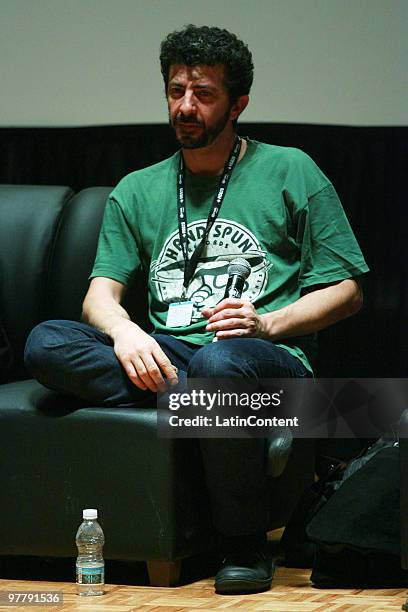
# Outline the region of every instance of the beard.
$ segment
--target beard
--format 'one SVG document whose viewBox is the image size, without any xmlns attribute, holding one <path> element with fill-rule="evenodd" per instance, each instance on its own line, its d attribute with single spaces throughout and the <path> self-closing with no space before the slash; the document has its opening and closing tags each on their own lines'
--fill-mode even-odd
<svg viewBox="0 0 408 612">
<path fill-rule="evenodd" d="M 173 121 L 169 114 L 169 122 L 173 129 L 174 129 L 176 138 L 181 147 L 187 149 L 197 149 L 205 147 L 213 143 L 220 133 L 223 131 L 229 120 L 230 114 L 230 109 L 228 109 L 212 126 L 206 127 L 204 123 L 194 118 L 179 114 Z M 180 122 L 202 128 L 198 134 L 191 134 L 187 132 L 183 133 L 182 126 L 178 127 Z"/>
</svg>

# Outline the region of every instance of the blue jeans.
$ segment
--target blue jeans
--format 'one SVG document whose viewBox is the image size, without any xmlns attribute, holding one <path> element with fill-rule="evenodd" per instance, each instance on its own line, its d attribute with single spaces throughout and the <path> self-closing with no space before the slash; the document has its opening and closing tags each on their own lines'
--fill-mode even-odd
<svg viewBox="0 0 408 612">
<path fill-rule="evenodd" d="M 41 323 L 33 329 L 26 342 L 25 359 L 27 369 L 40 382 L 47 387 L 60 392 L 73 395 L 93 405 L 106 406 L 127 406 L 142 407 L 156 402 L 154 393 L 141 390 L 131 383 L 115 354 L 111 337 L 86 324 L 72 321 L 56 320 Z M 241 535 L 267 531 L 269 522 L 268 480 L 264 472 L 265 444 L 263 439 L 206 439 L 199 440 L 201 449 L 212 510 L 214 524 L 221 533 L 228 535 Z M 267 340 L 256 338 L 244 338 L 223 340 L 200 347 L 164 334 L 152 334 L 171 361 L 179 370 L 179 375 L 191 378 L 276 378 L 305 377 L 309 374 L 300 361 L 285 350 Z"/>
</svg>

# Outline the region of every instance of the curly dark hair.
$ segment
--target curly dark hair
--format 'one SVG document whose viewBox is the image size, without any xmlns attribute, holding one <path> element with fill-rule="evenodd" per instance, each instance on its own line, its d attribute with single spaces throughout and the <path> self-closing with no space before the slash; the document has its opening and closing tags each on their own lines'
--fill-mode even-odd
<svg viewBox="0 0 408 612">
<path fill-rule="evenodd" d="M 166 90 L 168 85 L 169 69 L 171 65 L 176 64 L 191 66 L 200 64 L 212 66 L 220 64 L 224 66 L 224 83 L 228 91 L 231 103 L 235 102 L 238 97 L 249 94 L 253 79 L 253 68 L 252 56 L 246 44 L 239 40 L 236 35 L 226 30 L 216 27 L 190 25 L 185 26 L 182 30 L 170 33 L 163 41 L 160 48 L 160 62 Z"/>
</svg>

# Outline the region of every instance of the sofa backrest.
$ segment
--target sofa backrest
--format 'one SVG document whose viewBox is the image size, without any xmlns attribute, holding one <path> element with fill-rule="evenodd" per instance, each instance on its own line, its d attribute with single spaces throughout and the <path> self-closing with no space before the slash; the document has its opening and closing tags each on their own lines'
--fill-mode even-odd
<svg viewBox="0 0 408 612">
<path fill-rule="evenodd" d="M 0 297 L 5 328 L 13 350 L 15 362 L 11 375 L 13 379 L 26 377 L 23 361 L 24 344 L 30 331 L 40 321 L 52 318 L 79 319 L 82 301 L 87 289 L 89 276 L 95 255 L 97 240 L 107 197 L 112 188 L 100 187 L 86 189 L 75 196 L 69 187 L 52 186 L 2 185 L 0 189 Z"/>
<path fill-rule="evenodd" d="M 47 303 L 43 314 L 46 319 L 55 318 L 79 320 L 81 313 L 82 302 L 89 284 L 88 278 L 93 265 L 100 228 L 107 198 L 112 188 L 106 187 L 95 187 L 82 190 L 71 198 L 66 204 L 62 212 L 52 251 L 52 258 L 47 281 Z"/>
</svg>

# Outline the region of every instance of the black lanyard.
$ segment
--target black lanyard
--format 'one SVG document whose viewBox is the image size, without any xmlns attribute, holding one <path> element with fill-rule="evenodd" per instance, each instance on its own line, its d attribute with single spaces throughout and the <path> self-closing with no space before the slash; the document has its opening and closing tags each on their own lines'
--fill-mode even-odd
<svg viewBox="0 0 408 612">
<path fill-rule="evenodd" d="M 178 216 L 179 236 L 185 264 L 184 269 L 183 296 L 184 297 L 189 284 L 193 276 L 202 253 L 208 236 L 221 208 L 232 172 L 237 162 L 241 148 L 241 138 L 237 136 L 219 182 L 218 189 L 214 197 L 211 210 L 208 217 L 205 231 L 202 238 L 190 258 L 188 256 L 188 231 L 187 214 L 185 204 L 185 173 L 183 156 L 181 152 L 177 182 Z"/>
</svg>

